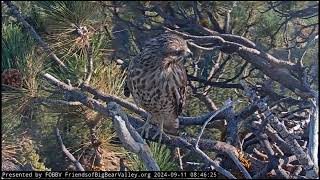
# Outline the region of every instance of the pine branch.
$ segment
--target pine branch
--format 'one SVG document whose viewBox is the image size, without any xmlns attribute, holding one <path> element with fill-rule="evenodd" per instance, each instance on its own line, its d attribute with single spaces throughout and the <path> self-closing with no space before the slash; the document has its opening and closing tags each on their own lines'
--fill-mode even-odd
<svg viewBox="0 0 320 180">
<path fill-rule="evenodd" d="M 14 16 L 30 34 L 36 41 L 44 50 L 44 51 L 48 53 L 51 58 L 58 64 L 64 68 L 66 68 L 66 66 L 56 55 L 50 48 L 47 43 L 42 40 L 42 39 L 37 33 L 31 25 L 24 19 L 19 11 L 19 9 L 10 1 L 1 1 L 3 2 L 7 5 L 10 10 L 12 16 Z"/>
</svg>

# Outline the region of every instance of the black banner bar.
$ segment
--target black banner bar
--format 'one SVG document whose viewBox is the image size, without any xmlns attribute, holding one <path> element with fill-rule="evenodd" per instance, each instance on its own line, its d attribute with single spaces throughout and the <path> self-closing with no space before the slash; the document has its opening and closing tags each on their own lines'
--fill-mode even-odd
<svg viewBox="0 0 320 180">
<path fill-rule="evenodd" d="M 35 179 L 42 178 L 40 179 L 51 178 L 61 179 L 68 178 L 74 178 L 97 179 L 104 179 L 123 178 L 132 179 L 153 178 L 165 178 L 198 179 L 217 178 L 217 171 L 88 171 L 84 172 L 76 171 L 33 171 L 27 172 L 19 171 L 21 172 L 13 171 L 2 171 L 2 179 Z"/>
</svg>

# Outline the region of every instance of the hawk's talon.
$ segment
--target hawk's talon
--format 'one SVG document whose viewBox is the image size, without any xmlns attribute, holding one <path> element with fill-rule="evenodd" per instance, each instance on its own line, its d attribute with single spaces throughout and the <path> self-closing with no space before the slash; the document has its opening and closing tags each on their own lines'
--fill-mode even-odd
<svg viewBox="0 0 320 180">
<path fill-rule="evenodd" d="M 152 140 L 156 140 L 155 139 L 158 135 L 159 137 L 158 143 L 160 144 L 161 143 L 163 132 L 164 134 L 163 130 L 159 129 L 158 129 L 154 136 L 153 135 Z"/>
<path fill-rule="evenodd" d="M 139 133 L 140 130 L 140 134 L 142 138 L 143 137 L 145 136 L 145 138 L 148 138 L 149 134 L 149 129 L 152 127 L 150 127 L 148 122 L 144 122 L 146 123 L 141 127 L 136 129 Z"/>
<path fill-rule="evenodd" d="M 142 130 L 141 131 L 140 133 L 141 137 L 144 137 L 145 134 L 147 136 L 144 138 L 148 138 L 149 132 L 149 128 L 150 130 L 151 126 L 149 126 L 149 123 L 151 119 L 151 115 L 149 113 L 147 116 L 147 119 L 143 126 L 140 126 L 142 127 L 135 129 L 138 131 Z"/>
<path fill-rule="evenodd" d="M 156 140 L 155 139 L 159 134 L 159 138 L 158 142 L 160 145 L 162 138 L 162 136 L 164 132 L 163 129 L 164 121 L 161 121 L 160 126 L 160 127 L 152 138 L 152 140 Z"/>
</svg>

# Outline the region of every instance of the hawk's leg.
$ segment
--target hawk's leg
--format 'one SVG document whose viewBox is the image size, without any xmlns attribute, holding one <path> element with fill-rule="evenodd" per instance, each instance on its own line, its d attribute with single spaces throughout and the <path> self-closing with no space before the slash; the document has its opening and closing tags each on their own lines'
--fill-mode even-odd
<svg viewBox="0 0 320 180">
<path fill-rule="evenodd" d="M 157 132 L 155 134 L 152 138 L 154 140 L 159 134 L 159 138 L 158 142 L 160 145 L 162 138 L 162 136 L 164 132 L 163 129 L 164 123 L 163 119 L 160 124 L 160 128 L 158 128 Z"/>
<path fill-rule="evenodd" d="M 149 130 L 151 127 L 150 128 L 149 124 L 151 120 L 151 116 L 152 115 L 148 114 L 147 119 L 143 126 L 142 126 L 139 128 L 136 129 L 139 131 L 141 131 L 141 136 L 143 137 L 145 134 L 146 138 L 148 138 Z"/>
</svg>

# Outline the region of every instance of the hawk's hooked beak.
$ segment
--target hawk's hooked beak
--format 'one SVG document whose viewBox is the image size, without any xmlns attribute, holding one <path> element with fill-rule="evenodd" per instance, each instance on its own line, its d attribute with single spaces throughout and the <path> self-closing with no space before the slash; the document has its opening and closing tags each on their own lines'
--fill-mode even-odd
<svg viewBox="0 0 320 180">
<path fill-rule="evenodd" d="M 189 58 L 193 58 L 193 53 L 189 50 L 187 51 L 186 51 L 185 55 L 185 59 Z"/>
</svg>

